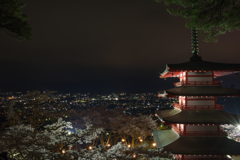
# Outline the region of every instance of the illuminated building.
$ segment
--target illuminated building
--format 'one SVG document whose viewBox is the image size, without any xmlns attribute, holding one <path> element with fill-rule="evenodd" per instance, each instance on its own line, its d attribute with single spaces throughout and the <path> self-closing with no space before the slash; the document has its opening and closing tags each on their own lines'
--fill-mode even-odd
<svg viewBox="0 0 240 160">
<path fill-rule="evenodd" d="M 235 73 L 240 71 L 240 64 L 217 63 L 205 61 L 198 55 L 198 49 L 197 30 L 193 29 L 192 32 L 193 38 L 193 55 L 188 62 L 177 64 L 166 64 L 166 70 L 159 76 L 162 78 L 176 77 L 181 80 L 173 85 L 176 87 L 159 93 L 159 96 L 175 97 L 179 97 L 179 103 L 174 105 L 174 109 L 156 111 L 156 116 L 162 121 L 164 125 L 161 125 L 160 130 L 153 131 L 153 135 L 158 148 L 164 148 L 164 150 L 172 152 L 177 159 L 228 159 L 229 155 L 240 155 L 240 143 L 227 138 L 226 134 L 221 130 L 220 125 L 223 124 L 237 124 L 239 116 L 223 111 L 223 106 L 216 103 L 217 97 L 234 97 L 240 95 L 240 90 L 222 87 L 220 81 L 215 81 L 214 78 Z"/>
</svg>

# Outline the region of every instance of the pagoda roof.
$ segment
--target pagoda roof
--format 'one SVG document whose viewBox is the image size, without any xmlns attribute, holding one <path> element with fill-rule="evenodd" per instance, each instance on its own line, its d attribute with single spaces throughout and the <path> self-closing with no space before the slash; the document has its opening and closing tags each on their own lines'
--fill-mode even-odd
<svg viewBox="0 0 240 160">
<path fill-rule="evenodd" d="M 220 137 L 222 136 L 216 137 L 206 137 L 200 136 L 202 137 L 190 136 L 182 136 L 172 143 L 164 147 L 164 150 L 170 152 L 174 154 L 189 154 L 193 155 L 193 154 L 197 155 L 201 154 L 202 155 L 240 155 L 240 143 L 233 140 L 229 139 L 226 137 Z M 156 146 L 159 148 L 161 147 Z"/>
<path fill-rule="evenodd" d="M 240 119 L 240 116 L 226 112 L 222 110 L 182 110 L 182 111 L 172 116 L 170 115 L 164 114 L 167 112 L 158 111 L 156 112 L 160 119 L 161 118 L 167 122 L 183 124 L 238 124 L 238 119 Z"/>
<path fill-rule="evenodd" d="M 172 129 L 167 129 L 165 130 L 155 130 L 151 133 L 153 133 L 154 140 L 157 144 L 158 147 L 161 148 L 166 146 L 170 144 L 175 141 L 180 137 L 178 133 L 177 133 Z"/>
<path fill-rule="evenodd" d="M 160 78 L 171 77 L 179 74 L 180 72 L 185 71 L 195 71 L 199 72 L 208 71 L 214 71 L 214 74 L 216 77 L 231 74 L 237 72 L 235 71 L 240 71 L 240 64 L 224 63 L 209 62 L 207 61 L 202 60 L 200 56 L 194 55 L 195 56 L 191 57 L 190 61 L 184 63 L 172 64 L 167 64 L 166 67 L 165 71 L 162 73 L 160 73 Z M 225 73 L 222 72 L 224 71 Z"/>
<path fill-rule="evenodd" d="M 227 96 L 240 95 L 240 90 L 238 89 L 231 88 L 227 88 L 220 86 L 183 86 L 179 87 L 173 88 L 165 91 L 169 95 L 186 96 Z M 161 92 L 162 91 L 158 92 L 161 93 Z"/>
</svg>

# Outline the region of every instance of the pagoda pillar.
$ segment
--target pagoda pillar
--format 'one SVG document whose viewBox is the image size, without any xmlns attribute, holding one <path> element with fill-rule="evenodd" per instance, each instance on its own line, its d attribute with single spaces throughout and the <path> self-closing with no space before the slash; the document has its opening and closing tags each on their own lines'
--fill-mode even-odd
<svg viewBox="0 0 240 160">
<path fill-rule="evenodd" d="M 187 86 L 188 82 L 188 72 L 186 72 L 186 81 L 185 83 Z"/>
</svg>

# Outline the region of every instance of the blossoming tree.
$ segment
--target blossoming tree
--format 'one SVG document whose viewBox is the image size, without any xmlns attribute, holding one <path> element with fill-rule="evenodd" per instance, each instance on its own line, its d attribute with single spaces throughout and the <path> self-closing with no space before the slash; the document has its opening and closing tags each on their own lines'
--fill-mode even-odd
<svg viewBox="0 0 240 160">
<path fill-rule="evenodd" d="M 223 124 L 225 125 L 221 125 L 221 128 L 227 133 L 228 137 L 234 140 L 239 142 L 240 136 L 240 126 L 236 126 L 231 124 Z"/>
<path fill-rule="evenodd" d="M 55 159 L 62 160 L 76 160 L 74 159 L 85 160 L 90 159 L 95 160 L 118 159 L 129 159 L 142 158 L 159 157 L 163 157 L 169 159 L 173 159 L 173 155 L 171 153 L 167 153 L 156 150 L 151 151 L 147 151 L 141 147 L 135 148 L 134 147 L 130 148 L 124 143 L 120 142 L 115 145 L 111 146 L 104 146 L 100 145 L 97 147 L 91 147 L 87 148 L 88 144 L 94 139 L 96 139 L 101 132 L 103 132 L 103 129 L 98 127 L 94 127 L 90 122 L 86 120 L 86 129 L 75 129 L 74 134 L 68 130 L 73 128 L 71 122 L 65 122 L 60 118 L 56 123 L 49 125 L 44 126 L 44 129 L 40 131 L 35 129 L 29 125 L 17 125 L 6 128 L 4 132 L 3 130 L 0 137 L 0 152 L 6 152 L 15 159 L 34 160 L 51 160 Z"/>
</svg>

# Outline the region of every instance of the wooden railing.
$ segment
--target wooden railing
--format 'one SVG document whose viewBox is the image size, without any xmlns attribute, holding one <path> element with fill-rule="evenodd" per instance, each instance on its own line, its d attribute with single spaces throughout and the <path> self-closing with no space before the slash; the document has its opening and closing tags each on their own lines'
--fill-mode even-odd
<svg viewBox="0 0 240 160">
<path fill-rule="evenodd" d="M 179 87 L 185 85 L 221 85 L 222 83 L 222 81 L 191 81 L 185 82 L 187 81 L 180 81 L 182 82 L 178 82 L 174 83 L 175 88 L 176 87 Z"/>
<path fill-rule="evenodd" d="M 167 130 L 171 129 L 175 131 L 178 135 L 183 136 L 227 136 L 226 132 L 222 131 L 223 130 L 215 131 L 182 131 L 179 129 L 173 124 L 167 126 L 163 126 L 166 127 L 162 130 Z"/>
<path fill-rule="evenodd" d="M 180 135 L 185 136 L 226 136 L 226 133 L 221 131 L 216 132 L 208 131 L 203 131 L 205 132 L 201 131 L 190 131 L 186 132 L 180 132 Z"/>
<path fill-rule="evenodd" d="M 188 110 L 196 110 L 194 109 L 202 110 L 204 109 L 209 110 L 213 110 L 217 109 L 222 110 L 224 106 L 222 105 L 217 105 L 219 104 L 215 105 L 186 105 L 188 106 L 184 105 L 180 105 L 176 103 L 172 104 L 175 106 L 173 107 L 183 110 L 183 109 Z"/>
</svg>

